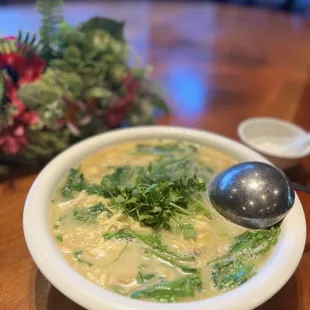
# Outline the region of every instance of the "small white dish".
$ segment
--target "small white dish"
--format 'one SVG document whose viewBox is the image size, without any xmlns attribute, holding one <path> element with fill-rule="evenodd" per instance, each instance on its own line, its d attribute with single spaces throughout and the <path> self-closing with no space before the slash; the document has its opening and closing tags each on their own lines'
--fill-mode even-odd
<svg viewBox="0 0 310 310">
<path fill-rule="evenodd" d="M 293 167 L 298 163 L 300 159 L 309 155 L 310 153 L 310 145 L 299 145 L 286 151 L 287 146 L 292 144 L 295 141 L 307 136 L 309 134 L 300 127 L 289 122 L 274 118 L 264 117 L 258 117 L 256 118 L 251 118 L 241 122 L 238 128 L 238 134 L 242 142 L 265 156 L 280 169 L 288 169 Z"/>
<path fill-rule="evenodd" d="M 297 268 L 303 253 L 306 239 L 306 224 L 303 208 L 297 196 L 293 207 L 281 224 L 281 231 L 278 242 L 268 260 L 255 276 L 239 287 L 223 294 L 209 299 L 190 302 L 176 303 L 159 303 L 136 300 L 113 293 L 100 287 L 89 281 L 73 269 L 62 256 L 55 244 L 50 229 L 50 203 L 56 187 L 70 169 L 80 163 L 84 158 L 97 151 L 115 144 L 142 139 L 161 138 L 183 140 L 211 147 L 229 155 L 240 162 L 249 161 L 259 161 L 269 163 L 263 156 L 241 144 L 221 136 L 207 132 L 177 127 L 155 126 L 139 127 L 113 131 L 92 137 L 72 146 L 52 160 L 41 172 L 31 187 L 25 203 L 23 218 L 23 229 L 28 248 L 37 266 L 48 280 L 61 292 L 86 309 L 97 310 L 103 309 L 112 310 L 217 310 L 249 310 L 254 309 L 273 296 L 289 279 Z"/>
</svg>

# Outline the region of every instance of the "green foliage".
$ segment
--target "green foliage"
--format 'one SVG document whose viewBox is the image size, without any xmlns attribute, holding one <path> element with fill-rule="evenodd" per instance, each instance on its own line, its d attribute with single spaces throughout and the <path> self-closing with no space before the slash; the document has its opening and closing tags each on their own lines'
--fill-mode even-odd
<svg viewBox="0 0 310 310">
<path fill-rule="evenodd" d="M 77 250 L 72 253 L 73 258 L 80 263 L 88 265 L 90 267 L 94 266 L 93 265 L 92 263 L 88 261 L 83 258 L 83 250 Z"/>
<path fill-rule="evenodd" d="M 155 278 L 156 276 L 156 274 L 143 274 L 142 271 L 138 271 L 137 278 L 136 276 L 136 281 L 138 284 L 142 284 L 146 282 Z"/>
<path fill-rule="evenodd" d="M 69 214 L 66 214 L 60 217 L 59 218 L 53 226 L 54 231 L 58 231 L 60 229 L 62 222 L 68 215 Z"/>
<path fill-rule="evenodd" d="M 124 295 L 125 297 L 126 293 L 123 287 L 122 287 L 118 285 L 115 285 L 111 287 L 111 290 L 116 293 L 122 295 Z"/>
<path fill-rule="evenodd" d="M 36 34 L 30 34 L 29 32 L 23 33 L 20 29 L 19 31 L 16 40 L 6 40 L 2 38 L 0 38 L 0 54 L 17 53 L 22 55 L 26 57 L 30 57 L 34 55 L 38 51 L 40 47 L 40 43 L 37 38 Z"/>
<path fill-rule="evenodd" d="M 32 36 L 28 31 L 24 36 L 21 30 L 19 30 L 18 36 L 16 42 L 15 41 L 16 51 L 19 53 L 25 56 L 26 57 L 30 57 L 36 53 L 40 48 L 40 42 L 38 42 L 36 34 L 32 34 Z"/>
<path fill-rule="evenodd" d="M 193 226 L 192 224 L 188 223 L 181 223 L 180 226 L 185 240 L 186 239 L 195 239 L 197 235 L 196 231 Z"/>
<path fill-rule="evenodd" d="M 240 258 L 228 257 L 215 262 L 212 266 L 211 278 L 216 289 L 223 290 L 231 289 L 240 285 L 245 282 L 249 279 L 255 274 L 254 269 L 254 264 L 247 264 Z"/>
<path fill-rule="evenodd" d="M 40 33 L 40 42 L 42 48 L 40 52 L 42 57 L 46 59 L 47 61 L 53 58 L 54 54 L 54 46 L 56 38 L 57 29 L 59 25 L 63 20 L 62 10 L 63 2 L 62 0 L 37 0 L 37 6 L 38 10 L 42 16 L 41 22 Z"/>
<path fill-rule="evenodd" d="M 56 240 L 61 243 L 63 242 L 63 235 L 61 234 L 59 234 L 55 236 Z"/>
<path fill-rule="evenodd" d="M 146 246 L 153 255 L 170 264 L 179 268 L 186 273 L 190 273 L 199 274 L 200 270 L 197 268 L 193 268 L 185 265 L 181 262 L 190 262 L 195 260 L 195 256 L 191 255 L 176 254 L 168 249 L 166 245 L 162 241 L 160 235 L 154 233 L 149 235 L 139 234 L 130 229 L 126 228 L 116 232 L 106 233 L 103 237 L 107 240 L 115 240 L 120 239 L 131 240 L 135 240 L 139 241 L 142 245 Z"/>
<path fill-rule="evenodd" d="M 197 235 L 193 227 L 189 224 L 181 224 L 177 215 L 191 215 L 194 210 L 191 206 L 196 204 L 196 200 L 202 197 L 197 195 L 206 190 L 206 184 L 195 175 L 190 175 L 189 169 L 186 169 L 185 160 L 171 159 L 166 160 L 161 158 L 158 160 L 152 161 L 147 167 L 120 167 L 116 169 L 114 173 L 106 176 L 102 179 L 101 185 L 109 194 L 111 204 L 120 209 L 125 214 L 132 217 L 145 225 L 157 228 L 159 227 L 167 229 L 172 229 L 171 220 L 178 223 L 182 229 L 185 238 L 193 238 Z"/>
<path fill-rule="evenodd" d="M 29 164 L 36 165 L 44 162 L 68 147 L 70 134 L 67 129 L 63 129 L 58 131 L 43 130 L 37 131 L 32 131 L 28 134 L 30 142 L 26 151 L 18 156 L 15 157 L 15 160 L 19 162 L 26 162 Z"/>
<path fill-rule="evenodd" d="M 181 143 L 182 142 L 178 143 L 173 142 L 175 143 L 164 143 L 155 145 L 147 144 L 137 144 L 135 153 L 139 154 L 143 154 L 156 155 L 174 157 L 177 155 L 180 156 L 187 154 L 191 157 L 192 153 L 197 153 L 197 148 L 193 145 L 186 146 Z"/>
<path fill-rule="evenodd" d="M 0 38 L 0 54 L 6 54 L 16 52 L 17 50 L 16 42 L 12 40 L 5 40 L 2 38 Z"/>
<path fill-rule="evenodd" d="M 90 184 L 85 181 L 84 176 L 78 169 L 71 169 L 68 175 L 67 180 L 65 184 L 61 190 L 62 195 L 66 198 L 73 198 L 73 195 L 75 191 L 80 192 L 80 191 L 85 190 L 88 194 L 95 195 L 104 196 L 107 194 L 105 190 L 100 185 L 96 184 Z"/>
<path fill-rule="evenodd" d="M 63 116 L 65 109 L 65 104 L 63 98 L 57 90 L 44 84 L 44 79 L 42 81 L 35 83 L 26 84 L 20 87 L 18 93 L 19 97 L 28 108 L 28 109 L 37 111 L 41 120 L 48 129 L 54 129 L 57 120 L 58 120 Z"/>
<path fill-rule="evenodd" d="M 73 191 L 82 191 L 84 187 L 84 175 L 80 173 L 81 172 L 77 169 L 70 169 L 70 171 L 67 178 L 67 181 L 61 190 L 62 195 L 66 198 L 73 198 Z"/>
<path fill-rule="evenodd" d="M 73 217 L 74 219 L 88 223 L 92 223 L 96 221 L 98 215 L 103 212 L 106 212 L 108 217 L 110 217 L 114 214 L 100 202 L 99 203 L 93 206 L 86 209 L 77 209 L 73 210 Z"/>
<path fill-rule="evenodd" d="M 255 274 L 255 264 L 246 261 L 253 260 L 266 253 L 277 243 L 280 231 L 280 227 L 275 227 L 277 226 L 268 229 L 248 231 L 236 237 L 233 244 L 230 248 L 228 253 L 222 257 L 217 259 L 210 263 L 211 267 L 211 278 L 216 289 L 225 290 L 239 286 L 250 278 Z"/>
<path fill-rule="evenodd" d="M 146 166 L 123 166 L 115 168 L 114 172 L 103 177 L 100 185 L 98 184 L 89 184 L 78 170 L 72 169 L 68 177 L 67 182 L 62 190 L 64 197 L 73 198 L 73 192 L 85 190 L 88 194 L 96 194 L 110 199 L 109 204 L 114 207 L 119 209 L 125 214 L 146 225 L 155 228 L 161 228 L 179 230 L 183 235 L 185 239 L 196 238 L 196 232 L 193 226 L 185 221 L 181 216 L 196 214 L 203 214 L 210 219 L 210 212 L 204 207 L 202 194 L 206 189 L 206 185 L 195 173 L 199 171 L 199 166 L 195 161 L 196 151 L 193 146 L 185 146 L 168 145 L 164 146 L 157 146 L 152 149 L 145 146 L 138 146 L 137 152 L 156 152 L 161 155 Z M 177 158 L 171 158 L 174 151 Z"/>
<path fill-rule="evenodd" d="M 124 228 L 117 232 L 113 233 L 107 233 L 103 236 L 106 240 L 115 239 L 135 239 L 141 242 L 145 245 L 151 248 L 154 252 L 158 252 L 168 256 L 173 259 L 183 261 L 192 261 L 196 258 L 195 257 L 191 255 L 182 255 L 176 254 L 173 252 L 169 251 L 166 245 L 164 245 L 161 239 L 160 235 L 156 234 L 156 233 L 148 235 L 140 234 L 137 233 L 130 229 L 126 228 Z"/>
<path fill-rule="evenodd" d="M 105 114 L 110 105 L 124 100 L 126 102 L 124 123 L 114 125 L 121 126 L 126 122 L 130 125 L 152 124 L 154 116 L 154 110 L 167 111 L 166 104 L 153 90 L 146 78 L 148 70 L 144 68 L 132 68 L 128 66 L 130 48 L 124 38 L 124 23 L 105 18 L 95 17 L 75 28 L 70 26 L 63 19 L 62 8 L 63 2 L 59 0 L 37 0 L 37 7 L 42 17 L 39 40 L 28 32 L 24 33 L 20 32 L 15 40 L 8 40 L 0 39 L 0 53 L 18 53 L 26 57 L 38 55 L 44 58 L 47 62 L 47 70 L 41 75 L 40 80 L 34 83 L 25 84 L 20 87 L 18 95 L 29 111 L 38 111 L 41 122 L 35 127 L 31 125 L 27 133 L 30 143 L 29 147 L 25 152 L 9 156 L 1 153 L 1 164 L 6 162 L 39 163 L 44 162 L 79 139 L 108 130 L 111 125 L 105 124 Z M 14 106 L 4 97 L 3 81 L 0 80 L 0 122 L 9 126 L 13 125 Z M 88 185 L 87 192 L 104 194 L 98 185 Z M 133 79 L 135 86 L 131 90 L 123 83 L 126 78 Z M 57 133 L 59 126 L 65 121 L 66 128 Z"/>
<path fill-rule="evenodd" d="M 229 255 L 238 255 L 254 257 L 257 255 L 261 255 L 266 253 L 278 242 L 278 238 L 280 231 L 280 227 L 274 226 L 269 229 L 265 229 L 250 231 L 248 231 L 236 237 L 232 246 L 229 252 Z"/>
<path fill-rule="evenodd" d="M 88 86 L 105 87 L 112 82 L 107 79 L 107 76 L 112 77 L 112 71 L 114 70 L 114 66 L 128 72 L 128 67 L 126 63 L 127 53 L 127 48 L 125 44 L 114 39 L 109 33 L 104 30 L 98 29 L 93 29 L 92 32 L 86 33 L 62 23 L 60 28 L 57 42 L 59 47 L 55 59 L 50 62 L 50 66 L 66 72 L 74 72 L 83 79 L 83 84 L 87 84 Z"/>
<path fill-rule="evenodd" d="M 3 114 L 4 112 L 4 97 L 6 89 L 5 88 L 4 76 L 2 71 L 0 71 L 0 114 Z M 1 123 L 1 119 L 0 117 L 0 121 Z"/>
<path fill-rule="evenodd" d="M 202 282 L 199 276 L 188 276 L 169 282 L 167 281 L 156 284 L 146 289 L 133 292 L 130 297 L 137 299 L 146 299 L 154 301 L 167 302 L 176 302 L 185 297 L 194 297 L 197 292 L 201 291 L 202 287 Z"/>
<path fill-rule="evenodd" d="M 88 33 L 91 32 L 95 29 L 105 30 L 108 33 L 117 40 L 124 41 L 124 34 L 123 36 L 124 28 L 124 22 L 118 22 L 114 20 L 107 18 L 98 17 L 94 17 L 81 25 L 79 28 L 82 32 Z"/>
</svg>

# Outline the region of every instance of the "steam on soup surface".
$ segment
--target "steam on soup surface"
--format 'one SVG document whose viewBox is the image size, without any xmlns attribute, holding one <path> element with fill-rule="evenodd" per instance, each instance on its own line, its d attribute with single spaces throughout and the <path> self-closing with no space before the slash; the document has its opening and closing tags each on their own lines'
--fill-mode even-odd
<svg viewBox="0 0 310 310">
<path fill-rule="evenodd" d="M 238 286 L 253 276 L 270 254 L 270 250 L 278 241 L 279 227 L 263 230 L 248 230 L 227 221 L 215 212 L 206 198 L 205 192 L 211 176 L 236 163 L 233 159 L 212 149 L 183 142 L 150 140 L 112 146 L 91 156 L 82 162 L 80 166 L 72 169 L 56 191 L 51 206 L 51 227 L 57 245 L 62 254 L 74 269 L 91 281 L 109 290 L 138 299 L 167 302 L 176 302 L 208 298 Z"/>
</svg>

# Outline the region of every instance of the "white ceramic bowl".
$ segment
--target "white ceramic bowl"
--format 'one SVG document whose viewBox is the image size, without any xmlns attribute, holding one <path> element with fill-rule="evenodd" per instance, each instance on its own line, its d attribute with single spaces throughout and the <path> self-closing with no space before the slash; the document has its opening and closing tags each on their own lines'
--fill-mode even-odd
<svg viewBox="0 0 310 310">
<path fill-rule="evenodd" d="M 49 205 L 55 188 L 71 167 L 75 166 L 87 156 L 99 150 L 111 145 L 131 140 L 155 138 L 168 138 L 185 140 L 212 147 L 227 154 L 241 161 L 257 161 L 268 162 L 265 158 L 245 146 L 220 136 L 206 132 L 176 127 L 150 126 L 119 130 L 96 136 L 83 141 L 71 147 L 59 155 L 44 168 L 35 181 L 30 190 L 25 205 L 23 223 L 25 238 L 30 252 L 37 266 L 49 281 L 59 290 L 68 297 L 80 305 L 88 309 L 125 310 L 229 310 L 247 310 L 255 308 L 267 300 L 279 290 L 288 280 L 294 272 L 301 258 L 304 249 L 306 233 L 305 219 L 302 206 L 297 196 L 294 206 L 283 222 L 279 241 L 275 248 L 273 253 L 258 274 L 241 286 L 220 296 L 198 301 L 172 304 L 148 302 L 131 299 L 108 291 L 92 283 L 72 269 L 57 249 L 50 232 L 49 213 Z"/>
<path fill-rule="evenodd" d="M 289 151 L 283 152 L 284 148 L 295 140 L 307 135 L 307 132 L 301 128 L 289 122 L 274 118 L 262 117 L 258 117 L 256 118 L 251 118 L 244 121 L 238 126 L 238 133 L 241 140 L 244 143 L 262 154 L 280 169 L 288 169 L 293 167 L 298 163 L 300 159 L 310 154 L 310 147 L 306 147 L 302 149 L 297 149 L 290 152 Z"/>
</svg>

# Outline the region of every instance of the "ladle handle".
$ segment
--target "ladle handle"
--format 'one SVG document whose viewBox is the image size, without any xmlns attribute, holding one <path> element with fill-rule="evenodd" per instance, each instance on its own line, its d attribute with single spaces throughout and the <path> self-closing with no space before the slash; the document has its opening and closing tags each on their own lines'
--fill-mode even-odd
<svg viewBox="0 0 310 310">
<path fill-rule="evenodd" d="M 294 182 L 292 184 L 295 190 L 301 191 L 306 193 L 310 194 L 310 188 L 308 188 L 304 186 Z"/>
</svg>

